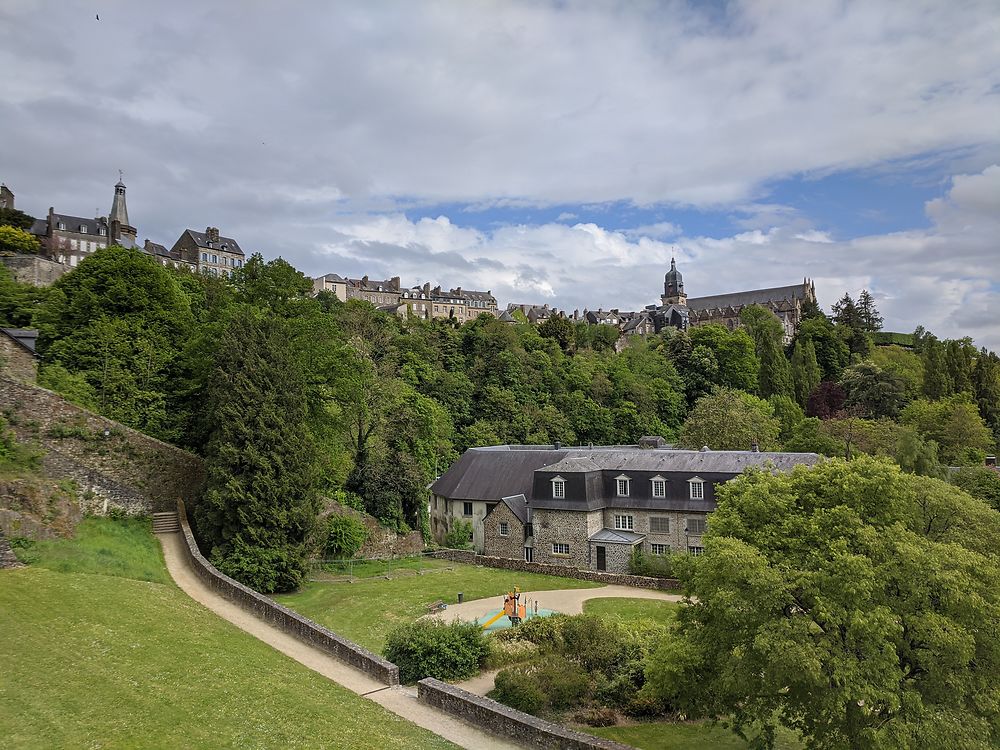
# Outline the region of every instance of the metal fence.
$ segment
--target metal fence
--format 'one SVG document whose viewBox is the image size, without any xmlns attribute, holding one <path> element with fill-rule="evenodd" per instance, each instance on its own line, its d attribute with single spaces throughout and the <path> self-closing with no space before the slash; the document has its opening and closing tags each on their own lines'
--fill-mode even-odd
<svg viewBox="0 0 1000 750">
<path fill-rule="evenodd" d="M 390 578 L 423 575 L 453 569 L 457 563 L 435 559 L 432 552 L 423 552 L 411 555 L 370 558 L 340 559 L 317 559 L 310 561 L 309 580 L 320 581 L 355 580 L 377 578 Z"/>
</svg>

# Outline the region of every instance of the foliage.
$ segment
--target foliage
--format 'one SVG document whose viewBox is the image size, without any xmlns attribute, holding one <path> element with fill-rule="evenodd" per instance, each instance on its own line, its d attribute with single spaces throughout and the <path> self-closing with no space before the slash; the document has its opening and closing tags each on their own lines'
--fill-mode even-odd
<svg viewBox="0 0 1000 750">
<path fill-rule="evenodd" d="M 496 676 L 494 690 L 488 695 L 493 699 L 518 710 L 537 715 L 547 711 L 571 708 L 581 704 L 587 697 L 591 689 L 590 681 L 583 667 L 561 656 L 549 656 L 537 661 L 501 670 Z"/>
<path fill-rule="evenodd" d="M 8 226 L 27 231 L 30 230 L 35 220 L 35 218 L 17 209 L 6 207 L 0 207 L 0 226 Z"/>
<path fill-rule="evenodd" d="M 897 347 L 914 348 L 914 334 L 883 331 L 877 331 L 872 334 L 873 343 L 878 347 L 897 346 Z"/>
<path fill-rule="evenodd" d="M 326 541 L 324 547 L 324 554 L 328 559 L 343 560 L 352 558 L 358 553 L 368 536 L 367 527 L 358 519 L 350 515 L 334 513 L 327 518 L 326 525 Z"/>
<path fill-rule="evenodd" d="M 723 326 L 712 324 L 693 328 L 688 334 L 693 347 L 704 347 L 709 350 L 718 366 L 717 377 L 713 380 L 714 384 L 751 392 L 758 388 L 758 371 L 760 367 L 755 349 L 754 341 L 744 328 L 729 329 Z"/>
<path fill-rule="evenodd" d="M 905 401 L 905 386 L 901 379 L 892 372 L 883 370 L 869 361 L 863 361 L 846 369 L 841 378 L 840 384 L 845 394 L 844 406 L 859 415 L 869 418 L 887 417 L 892 418 L 897 416 Z"/>
<path fill-rule="evenodd" d="M 318 508 L 313 444 L 305 430 L 307 413 L 302 372 L 289 346 L 287 324 L 278 318 L 260 319 L 250 311 L 233 317 L 226 327 L 215 354 L 215 367 L 208 385 L 207 409 L 214 425 L 207 452 L 208 481 L 205 496 L 196 508 L 197 532 L 216 566 L 249 586 L 265 592 L 296 589 L 304 571 L 304 541 L 313 524 Z"/>
<path fill-rule="evenodd" d="M 444 540 L 444 544 L 446 548 L 463 550 L 472 548 L 473 526 L 471 522 L 460 519 L 453 519 Z"/>
<path fill-rule="evenodd" d="M 41 366 L 38 376 L 38 385 L 58 393 L 70 401 L 88 409 L 96 410 L 98 406 L 98 397 L 93 387 L 83 374 L 71 372 L 63 366 L 56 364 L 50 364 Z"/>
<path fill-rule="evenodd" d="M 822 419 L 828 419 L 841 411 L 846 400 L 846 394 L 839 384 L 829 381 L 824 381 L 817 386 L 809 396 L 805 412 L 809 417 L 816 417 Z"/>
<path fill-rule="evenodd" d="M 402 625 L 389 633 L 383 652 L 386 658 L 399 666 L 401 682 L 408 684 L 429 677 L 447 681 L 467 678 L 477 673 L 489 655 L 489 644 L 481 628 L 475 623 L 456 621 L 445 623 L 437 617 Z"/>
<path fill-rule="evenodd" d="M 951 483 L 970 495 L 984 502 L 994 509 L 1000 512 L 1000 473 L 994 468 L 988 468 L 984 466 L 972 466 L 970 467 L 963 467 L 952 473 L 949 478 Z"/>
<path fill-rule="evenodd" d="M 821 369 L 821 381 L 833 381 L 838 380 L 843 369 L 850 362 L 850 350 L 844 340 L 838 335 L 834 326 L 826 316 L 821 313 L 819 315 L 805 319 L 800 323 L 795 340 L 803 343 L 809 341 L 813 343 L 817 361 Z"/>
<path fill-rule="evenodd" d="M 774 417 L 774 409 L 768 402 L 746 393 L 725 388 L 720 388 L 712 394 L 701 399 L 695 404 L 683 426 L 680 443 L 683 448 L 698 449 L 705 445 L 714 450 L 748 450 L 756 442 L 761 450 L 774 450 L 778 444 L 778 437 L 781 425 Z"/>
<path fill-rule="evenodd" d="M 800 340 L 795 341 L 791 362 L 791 374 L 795 398 L 800 405 L 806 406 L 809 396 L 821 382 L 822 372 L 818 363 L 814 343 L 809 339 L 805 339 L 804 343 Z"/>
<path fill-rule="evenodd" d="M 780 426 L 779 441 L 783 444 L 792 437 L 795 431 L 805 418 L 803 410 L 795 400 L 788 396 L 773 395 L 768 399 L 768 403 L 772 406 L 775 418 L 779 421 Z"/>
<path fill-rule="evenodd" d="M 749 305 L 740 312 L 740 319 L 753 340 L 757 356 L 760 363 L 758 391 L 763 398 L 775 395 L 793 396 L 792 376 L 788 360 L 784 356 L 783 346 L 784 328 L 781 322 L 773 312 L 759 305 Z"/>
<path fill-rule="evenodd" d="M 0 252 L 28 254 L 36 254 L 40 249 L 40 245 L 37 239 L 26 230 L 7 225 L 0 224 Z"/>
<path fill-rule="evenodd" d="M 899 379 L 903 386 L 906 402 L 918 397 L 922 394 L 924 380 L 923 363 L 918 354 L 898 346 L 879 346 L 874 349 L 869 360 L 884 371 L 890 373 Z"/>
<path fill-rule="evenodd" d="M 629 574 L 662 578 L 674 578 L 673 554 L 669 553 L 662 555 L 647 554 L 639 547 L 635 547 L 630 557 L 628 568 Z"/>
<path fill-rule="evenodd" d="M 707 551 L 685 581 L 690 604 L 678 613 L 679 632 L 661 646 L 646 671 L 648 690 L 695 716 L 730 717 L 737 729 L 759 722 L 767 729 L 778 722 L 802 733 L 812 748 L 935 746 L 990 747 L 1000 739 L 995 721 L 1000 648 L 997 631 L 980 626 L 1000 616 L 1000 568 L 993 553 L 1000 540 L 1000 515 L 940 481 L 905 474 L 889 463 L 867 458 L 849 462 L 835 460 L 782 475 L 751 471 L 719 489 L 719 505 L 705 539 Z"/>
<path fill-rule="evenodd" d="M 994 437 L 983 421 L 970 397 L 966 394 L 934 401 L 919 399 L 911 403 L 901 414 L 902 424 L 911 425 L 922 437 L 937 442 L 941 461 L 949 465 L 961 466 L 982 464 L 986 454 L 994 448 Z"/>
<path fill-rule="evenodd" d="M 924 371 L 923 393 L 929 398 L 933 400 L 944 398 L 953 393 L 953 385 L 945 358 L 945 346 L 933 336 L 927 336 L 922 343 L 921 354 Z"/>
<path fill-rule="evenodd" d="M 8 428 L 6 420 L 0 415 L 0 471 L 21 470 L 35 471 L 39 466 L 43 455 L 41 451 L 24 443 L 18 441 L 13 430 Z"/>
<path fill-rule="evenodd" d="M 35 311 L 48 294 L 48 287 L 36 287 L 30 284 L 15 281 L 9 269 L 4 265 L 0 263 L 0 324 L 4 327 L 16 327 L 21 328 L 30 326 Z"/>
</svg>

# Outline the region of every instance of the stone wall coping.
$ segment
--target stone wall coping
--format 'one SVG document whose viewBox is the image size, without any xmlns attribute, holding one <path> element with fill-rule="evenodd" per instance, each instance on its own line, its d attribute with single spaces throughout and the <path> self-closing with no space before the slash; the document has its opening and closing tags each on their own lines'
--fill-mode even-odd
<svg viewBox="0 0 1000 750">
<path fill-rule="evenodd" d="M 425 678 L 417 683 L 419 700 L 491 732 L 501 739 L 507 739 L 531 747 L 564 750 L 633 750 L 631 746 L 586 734 L 514 709 L 484 696 L 480 696 L 433 678 Z"/>
<path fill-rule="evenodd" d="M 429 556 L 441 559 L 488 567 L 587 580 L 608 585 L 618 585 L 657 590 L 679 590 L 683 587 L 678 579 L 655 577 L 581 569 L 576 567 L 534 562 L 526 562 L 522 560 L 483 555 L 467 550 L 454 550 L 448 549 L 431 552 Z"/>
<path fill-rule="evenodd" d="M 187 553 L 196 573 L 211 588 L 224 597 L 300 640 L 323 650 L 390 686 L 399 685 L 399 670 L 396 665 L 353 642 L 333 632 L 224 574 L 216 568 L 202 555 L 189 525 L 183 500 L 179 500 L 177 506 L 178 517 Z"/>
</svg>

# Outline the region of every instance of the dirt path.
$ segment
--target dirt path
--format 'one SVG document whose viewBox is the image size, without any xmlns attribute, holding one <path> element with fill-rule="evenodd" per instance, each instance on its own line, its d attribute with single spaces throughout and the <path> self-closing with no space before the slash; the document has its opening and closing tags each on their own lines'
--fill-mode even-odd
<svg viewBox="0 0 1000 750">
<path fill-rule="evenodd" d="M 414 687 L 388 687 L 320 650 L 303 643 L 273 626 L 258 619 L 208 588 L 191 570 L 182 548 L 183 540 L 179 533 L 158 535 L 162 545 L 167 568 L 177 585 L 191 597 L 224 619 L 309 668 L 351 690 L 381 705 L 390 711 L 462 747 L 471 749 L 512 750 L 521 746 L 502 741 L 475 727 L 419 702 Z"/>
</svg>

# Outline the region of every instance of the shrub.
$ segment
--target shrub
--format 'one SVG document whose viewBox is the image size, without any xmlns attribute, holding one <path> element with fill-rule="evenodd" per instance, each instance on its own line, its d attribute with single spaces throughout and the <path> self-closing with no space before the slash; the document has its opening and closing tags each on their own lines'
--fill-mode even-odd
<svg viewBox="0 0 1000 750">
<path fill-rule="evenodd" d="M 450 680 L 467 678 L 477 673 L 490 654 L 490 646 L 481 628 L 474 623 L 455 622 L 445 623 L 439 618 L 418 620 L 398 627 L 389 634 L 384 650 L 385 657 L 399 666 L 401 682 L 412 683 L 428 676 L 441 680 Z"/>
<path fill-rule="evenodd" d="M 221 552 L 216 548 L 212 556 L 212 562 L 221 572 L 262 593 L 284 592 L 293 591 L 300 585 L 305 573 L 304 560 L 300 549 L 290 548 L 251 546 L 238 536 L 227 551 Z"/>
<path fill-rule="evenodd" d="M 609 676 L 615 671 L 616 665 L 620 663 L 620 658 L 623 648 L 623 641 L 620 630 L 614 622 L 595 615 L 581 615 L 566 619 L 562 629 L 563 639 L 565 644 L 563 653 L 579 661 L 586 671 L 600 671 Z"/>
<path fill-rule="evenodd" d="M 326 525 L 327 535 L 324 552 L 328 558 L 340 560 L 353 558 L 361 548 L 367 537 L 368 531 L 363 522 L 353 516 L 338 514 L 334 514 L 328 517 Z"/>
<path fill-rule="evenodd" d="M 471 543 L 473 532 L 473 527 L 471 523 L 461 519 L 453 520 L 453 522 L 445 537 L 444 543 L 446 548 L 453 549 L 472 549 Z"/>
<path fill-rule="evenodd" d="M 539 683 L 549 705 L 555 709 L 565 709 L 582 703 L 589 695 L 591 687 L 591 680 L 586 671 L 579 665 L 563 657 L 550 657 L 542 664 L 537 673 Z"/>
<path fill-rule="evenodd" d="M 491 669 L 506 667 L 532 660 L 539 655 L 539 649 L 537 645 L 527 640 L 504 640 L 492 638 L 490 648 L 490 654 L 486 666 Z M 517 630 L 513 628 L 509 630 Z"/>
<path fill-rule="evenodd" d="M 636 575 L 663 578 L 675 578 L 672 553 L 660 555 L 645 554 L 640 547 L 635 547 L 629 562 L 629 573 Z"/>
<path fill-rule="evenodd" d="M 516 628 L 500 631 L 492 636 L 494 640 L 505 641 L 516 641 L 521 640 L 533 643 L 544 653 L 562 652 L 564 644 L 562 630 L 564 622 L 569 618 L 565 615 L 558 614 L 547 617 L 532 618 L 523 622 Z"/>
<path fill-rule="evenodd" d="M 594 727 L 601 727 L 614 726 L 617 722 L 617 714 L 613 709 L 602 707 L 596 707 L 574 713 L 573 720 L 578 723 Z"/>
<path fill-rule="evenodd" d="M 500 671 L 496 676 L 494 690 L 489 693 L 489 697 L 512 708 L 531 714 L 536 715 L 545 708 L 546 702 L 545 697 L 530 668 L 516 667 Z"/>
</svg>

